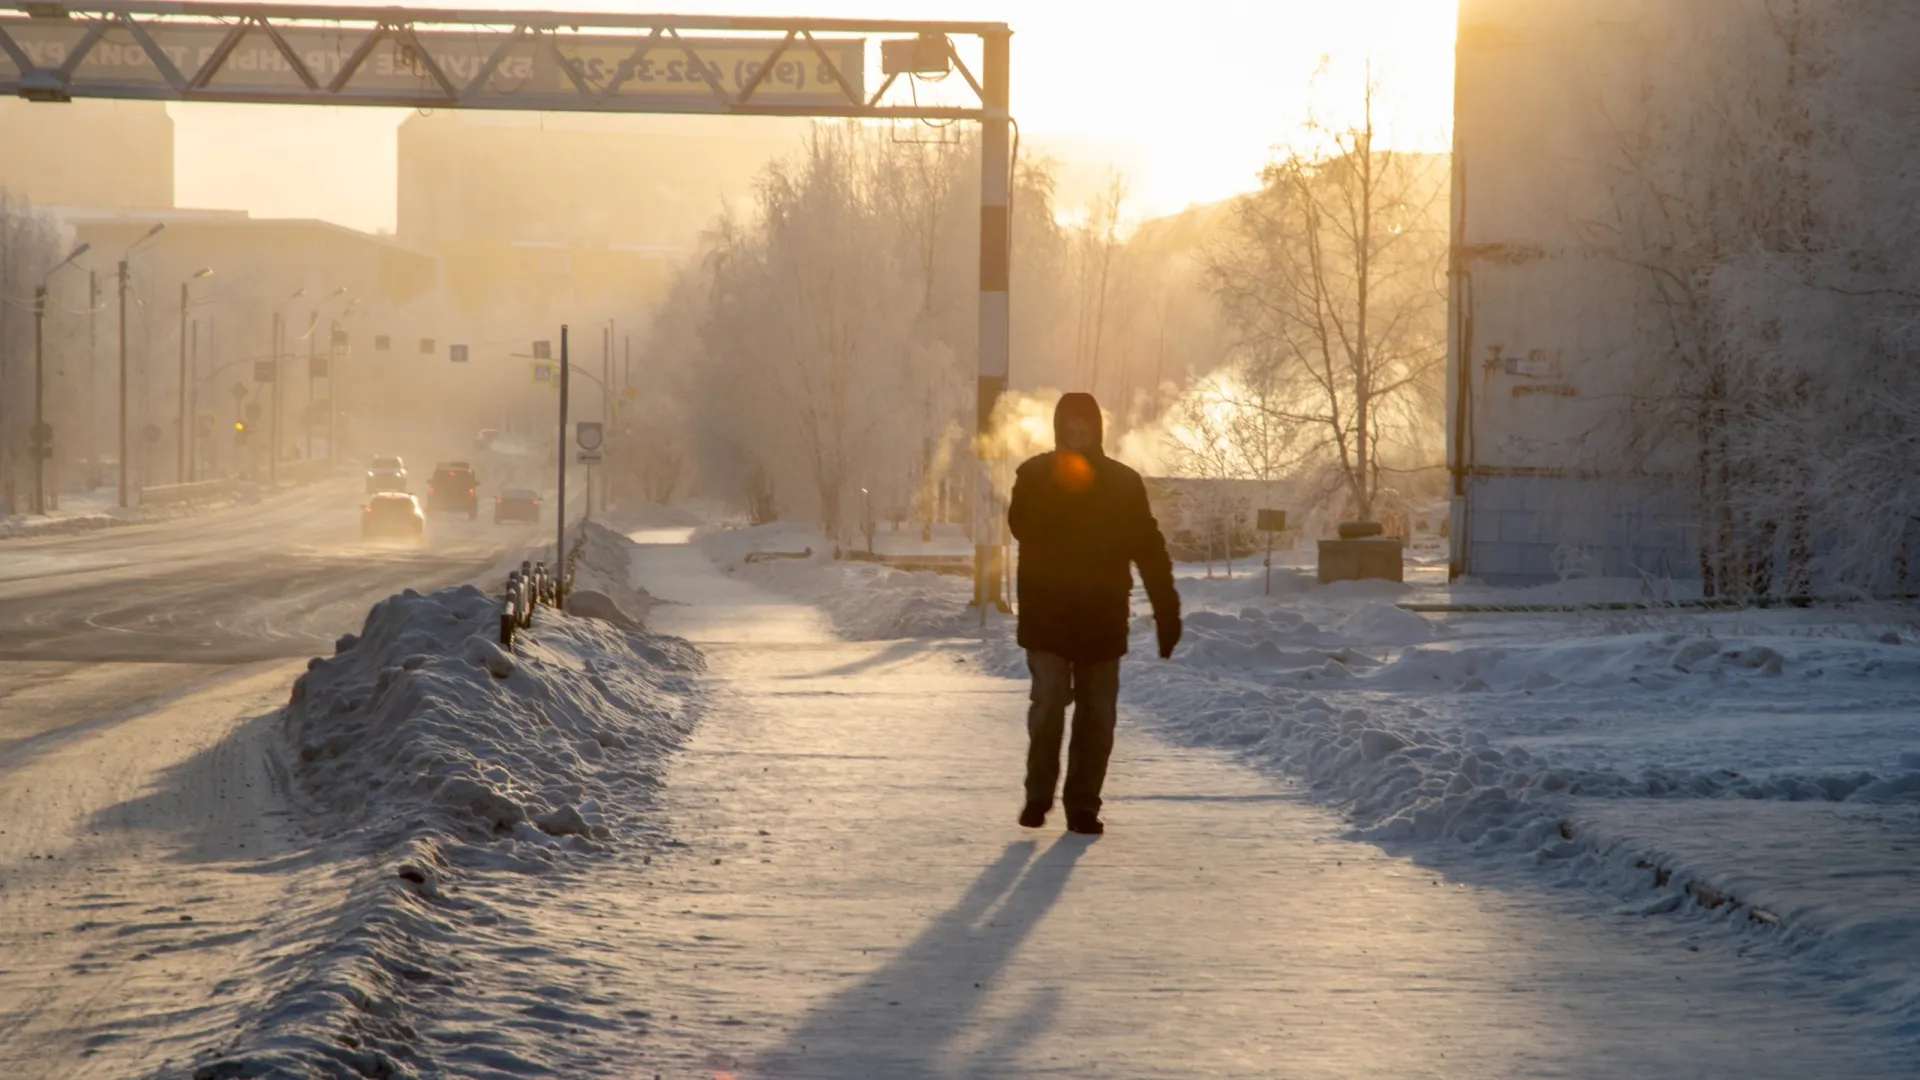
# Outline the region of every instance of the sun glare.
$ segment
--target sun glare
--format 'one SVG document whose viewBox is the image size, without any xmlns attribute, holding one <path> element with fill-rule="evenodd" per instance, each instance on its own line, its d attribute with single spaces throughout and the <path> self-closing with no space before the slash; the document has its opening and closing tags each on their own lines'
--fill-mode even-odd
<svg viewBox="0 0 1920 1080">
<path fill-rule="evenodd" d="M 1014 28 L 1012 100 L 1027 145 L 1061 165 L 1061 202 L 1069 208 L 1092 196 L 1112 169 L 1128 176 L 1130 220 L 1173 212 L 1250 189 L 1274 148 L 1296 138 L 1310 117 L 1336 124 L 1349 117 L 1370 70 L 1382 93 L 1379 115 L 1390 140 L 1402 145 L 1443 147 L 1449 137 L 1456 0 L 1190 0 L 1182 5 L 994 0 L 688 0 L 671 6 L 689 14 L 798 15 L 1002 20 Z M 178 143 L 177 188 L 180 205 L 248 208 L 259 214 L 320 217 L 361 229 L 392 228 L 395 222 L 393 133 L 406 114 L 396 110 L 318 110 L 263 106 L 173 105 Z M 312 157 L 312 144 L 358 141 L 360 152 Z M 585 0 L 562 5 L 584 10 L 634 10 L 632 4 Z M 519 7 L 508 0 L 477 0 L 468 8 Z M 279 167 L 290 158 L 314 163 L 301 171 Z"/>
</svg>

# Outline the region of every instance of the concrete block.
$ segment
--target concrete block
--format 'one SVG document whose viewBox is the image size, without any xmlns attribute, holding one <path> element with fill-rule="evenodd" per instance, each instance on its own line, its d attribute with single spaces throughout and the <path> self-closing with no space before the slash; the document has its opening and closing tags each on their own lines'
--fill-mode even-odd
<svg viewBox="0 0 1920 1080">
<path fill-rule="evenodd" d="M 1353 540 L 1321 540 L 1318 545 L 1318 580 L 1323 584 L 1339 581 L 1362 580 L 1404 581 L 1404 549 L 1399 537 L 1382 537 Z"/>
</svg>

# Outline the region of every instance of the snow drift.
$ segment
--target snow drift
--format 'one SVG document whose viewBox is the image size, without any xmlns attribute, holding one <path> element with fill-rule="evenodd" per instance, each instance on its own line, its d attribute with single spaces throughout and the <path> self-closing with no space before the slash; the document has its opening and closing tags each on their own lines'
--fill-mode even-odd
<svg viewBox="0 0 1920 1080">
<path fill-rule="evenodd" d="M 565 1068 L 546 1059 L 551 1012 L 566 1012 L 565 1000 L 592 996 L 545 978 L 551 1007 L 492 1019 L 492 1038 L 433 1034 L 462 1001 L 497 993 L 501 972 L 542 961 L 526 918 L 601 856 L 657 840 L 660 826 L 648 817 L 663 755 L 680 745 L 694 723 L 701 658 L 686 642 L 542 609 L 510 653 L 496 644 L 498 600 L 472 586 L 423 594 L 409 590 L 375 605 L 360 633 L 341 637 L 333 658 L 316 658 L 294 686 L 284 717 L 291 786 L 322 835 L 318 855 L 340 865 L 346 899 L 330 925 L 292 928 L 299 936 L 263 952 L 261 976 L 279 983 L 239 1044 L 198 1064 L 194 1077 L 286 1076 L 411 1077 L 440 1075 L 450 1062 L 558 1076 Z M 628 584 L 624 539 L 589 532 L 585 577 L 630 603 L 646 599 Z"/>
</svg>

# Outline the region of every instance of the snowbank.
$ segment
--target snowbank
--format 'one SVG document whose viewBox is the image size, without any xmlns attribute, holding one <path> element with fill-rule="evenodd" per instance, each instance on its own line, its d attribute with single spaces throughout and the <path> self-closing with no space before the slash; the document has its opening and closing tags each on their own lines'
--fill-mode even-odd
<svg viewBox="0 0 1920 1080">
<path fill-rule="evenodd" d="M 486 961 L 528 963 L 529 941 L 488 945 L 488 933 L 549 901 L 567 872 L 616 849 L 653 842 L 661 826 L 647 817 L 663 756 L 680 744 L 693 726 L 700 657 L 686 642 L 542 609 L 509 653 L 496 644 L 498 601 L 470 585 L 423 595 L 409 590 L 375 605 L 361 633 L 342 637 L 332 658 L 314 660 L 294 687 L 284 720 L 293 792 L 312 812 L 327 858 L 354 869 L 345 904 L 331 925 L 303 927 L 303 940 L 278 943 L 273 955 L 301 957 L 294 965 L 276 960 L 269 974 L 285 980 L 239 1045 L 200 1066 L 194 1076 L 434 1076 L 444 1039 L 428 1039 L 434 1012 L 474 979 L 492 979 Z M 589 530 L 583 578 L 644 597 L 626 583 L 629 546 L 615 534 Z M 538 1039 L 510 1047 L 512 1060 L 539 1063 Z"/>
<path fill-rule="evenodd" d="M 0 516 L 0 540 L 28 537 L 75 535 L 122 525 L 151 524 L 202 514 L 237 505 L 260 501 L 262 494 L 255 485 L 244 485 L 232 497 L 197 502 L 123 508 L 117 506 L 117 493 L 107 490 L 83 495 L 69 494 L 62 497 L 62 506 L 45 515 L 17 514 Z"/>
<path fill-rule="evenodd" d="M 927 572 L 903 572 L 875 563 L 834 560 L 832 542 L 817 532 L 800 526 L 782 523 L 747 529 L 703 530 L 696 540 L 725 571 L 807 601 L 827 613 L 837 633 L 852 640 L 884 640 L 901 638 L 958 636 L 977 631 L 979 615 L 966 609 L 971 587 L 967 579 Z M 804 559 L 778 558 L 748 563 L 749 554 L 795 554 L 810 552 Z"/>
<path fill-rule="evenodd" d="M 562 850 L 588 850 L 592 839 L 609 839 L 616 814 L 610 795 L 648 782 L 653 762 L 685 734 L 687 677 L 700 663 L 692 648 L 676 640 L 626 633 L 598 621 L 560 617 L 543 610 L 511 654 L 497 645 L 498 601 L 471 585 L 423 595 L 408 591 L 374 606 L 361 635 L 344 637 L 332 660 L 316 660 L 294 686 L 287 731 L 296 751 L 295 774 L 309 794 L 332 812 L 369 819 L 362 826 L 407 822 L 443 841 L 477 844 L 516 868 L 536 870 Z"/>
<path fill-rule="evenodd" d="M 575 568 L 574 589 L 601 593 L 613 600 L 623 614 L 631 619 L 644 622 L 648 612 L 659 602 L 633 580 L 630 553 L 634 545 L 625 535 L 598 522 L 589 521 L 582 524 L 578 534 L 584 541 L 583 557 Z"/>
<path fill-rule="evenodd" d="M 1839 951 L 1855 966 L 1880 962 L 1869 941 L 1920 940 L 1920 911 L 1885 901 L 1863 931 L 1861 879 L 1910 878 L 1910 859 L 1847 832 L 1869 818 L 1920 827 L 1920 654 L 1911 611 L 1870 609 L 1723 614 L 1679 611 L 1428 617 L 1395 606 L 1433 590 L 1394 583 L 1317 584 L 1301 569 L 1275 567 L 1271 597 L 1259 571 L 1209 579 L 1180 568 L 1187 634 L 1172 664 L 1154 658 L 1151 622 L 1137 591 L 1132 658 L 1124 669 L 1124 700 L 1174 742 L 1230 749 L 1266 770 L 1294 778 L 1348 815 L 1358 836 L 1387 846 L 1501 868 L 1531 866 L 1657 912 L 1684 915 Z M 773 528 L 705 537 L 709 552 L 732 571 L 822 605 L 847 637 L 977 636 L 966 582 L 825 561 L 743 563 L 746 550 L 801 549 L 805 535 Z M 1468 587 L 1455 599 L 1506 604 L 1682 599 L 1627 582 L 1574 582 L 1524 591 Z M 1873 1007 L 1920 1017 L 1920 978 L 1907 966 L 1862 982 L 1882 988 Z M 1763 870 L 1782 844 L 1832 853 L 1827 873 L 1813 885 Z M 1024 678 L 1025 660 L 1001 618 L 983 641 L 989 669 Z M 1790 832 L 1765 843 L 1724 823 L 1758 802 L 1779 810 L 1763 820 Z"/>
</svg>

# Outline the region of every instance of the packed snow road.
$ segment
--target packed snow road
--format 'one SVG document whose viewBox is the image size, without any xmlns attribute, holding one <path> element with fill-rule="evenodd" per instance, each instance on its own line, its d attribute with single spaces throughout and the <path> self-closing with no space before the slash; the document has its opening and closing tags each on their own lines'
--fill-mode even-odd
<svg viewBox="0 0 1920 1080">
<path fill-rule="evenodd" d="M 174 1019 L 230 993 L 222 979 L 266 911 L 292 916 L 332 897 L 324 868 L 266 867 L 295 848 L 284 822 L 297 815 L 268 749 L 274 715 L 310 656 L 331 652 L 336 636 L 358 628 L 369 606 L 395 592 L 469 580 L 511 559 L 545 533 L 435 518 L 420 550 L 383 548 L 358 542 L 359 484 L 334 482 L 198 517 L 0 544 L 0 1075 L 125 1076 L 137 1063 L 165 1058 L 161 1036 Z"/>
<path fill-rule="evenodd" d="M 81 723 L 222 675 L 239 665 L 298 660 L 329 651 L 337 635 L 355 629 L 372 603 L 404 588 L 424 589 L 466 580 L 546 535 L 528 527 L 435 518 L 421 549 L 358 541 L 358 485 L 343 481 L 281 496 L 263 503 L 159 524 L 108 529 L 85 535 L 0 541 L 0 750 L 19 740 Z"/>
</svg>

